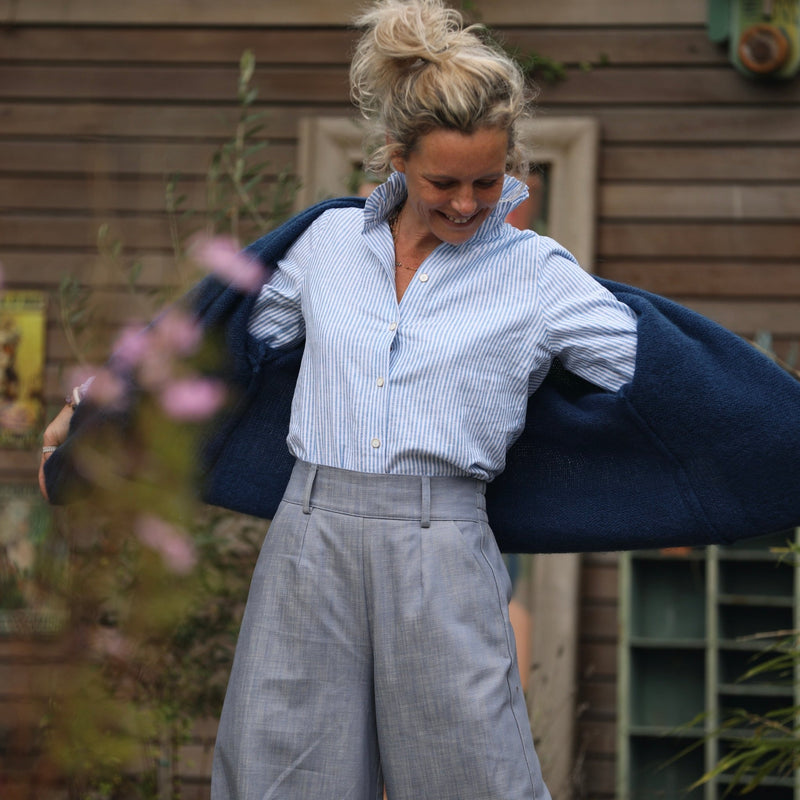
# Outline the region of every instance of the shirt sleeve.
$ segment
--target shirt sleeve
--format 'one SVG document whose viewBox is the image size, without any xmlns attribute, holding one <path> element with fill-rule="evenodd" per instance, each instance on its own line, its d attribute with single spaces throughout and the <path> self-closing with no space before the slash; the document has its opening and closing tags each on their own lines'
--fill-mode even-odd
<svg viewBox="0 0 800 800">
<path fill-rule="evenodd" d="M 568 370 L 602 388 L 613 391 L 632 380 L 635 368 L 637 345 L 637 318 L 632 309 L 620 301 L 589 274 L 583 270 L 566 250 L 555 248 L 547 253 L 538 275 L 540 294 L 540 306 L 545 319 L 549 348 L 553 356 L 559 358 Z"/>
<path fill-rule="evenodd" d="M 305 324 L 302 308 L 302 293 L 306 269 L 309 259 L 311 247 L 311 239 L 310 232 L 312 224 L 288 250 L 279 262 L 269 282 L 262 287 L 253 308 L 248 324 L 248 332 L 257 339 L 265 341 L 270 347 L 278 349 L 295 345 L 301 342 L 305 336 Z"/>
</svg>

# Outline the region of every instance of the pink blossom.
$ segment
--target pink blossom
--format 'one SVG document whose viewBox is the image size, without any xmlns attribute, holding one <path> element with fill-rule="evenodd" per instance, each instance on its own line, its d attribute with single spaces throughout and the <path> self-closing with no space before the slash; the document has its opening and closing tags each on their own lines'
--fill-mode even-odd
<svg viewBox="0 0 800 800">
<path fill-rule="evenodd" d="M 267 279 L 268 275 L 264 267 L 257 260 L 249 258 L 243 254 L 237 242 L 229 237 L 215 236 L 217 237 L 198 237 L 192 243 L 191 252 L 195 260 L 222 280 L 245 292 L 257 292 Z"/>
<path fill-rule="evenodd" d="M 169 382 L 160 393 L 160 399 L 161 405 L 167 415 L 175 419 L 181 420 L 194 421 L 206 419 L 211 416 L 222 407 L 226 399 L 226 390 L 223 383 L 216 380 L 201 378 L 187 378 Z"/>
<path fill-rule="evenodd" d="M 168 567 L 177 574 L 185 574 L 191 571 L 197 562 L 197 555 L 192 540 L 185 531 L 172 525 L 159 517 L 149 514 L 145 514 L 138 517 L 135 524 L 136 535 L 143 544 L 159 553 Z"/>
<path fill-rule="evenodd" d="M 114 350 L 114 357 L 121 363 L 124 368 L 131 368 L 140 364 L 152 346 L 152 338 L 150 332 L 146 329 L 131 326 L 123 329 L 118 338 Z"/>
<path fill-rule="evenodd" d="M 124 380 L 107 369 L 101 367 L 96 373 L 87 390 L 87 398 L 99 405 L 114 408 L 119 408 L 123 406 L 127 397 L 128 386 Z"/>
<path fill-rule="evenodd" d="M 158 343 L 165 347 L 167 351 L 179 356 L 188 356 L 196 352 L 202 338 L 202 329 L 198 321 L 185 313 L 172 309 L 164 314 L 158 321 L 155 327 L 155 333 Z"/>
<path fill-rule="evenodd" d="M 145 354 L 141 361 L 137 375 L 139 384 L 144 388 L 151 391 L 159 391 L 172 380 L 175 373 L 175 363 L 171 354 L 164 347 L 152 346 Z"/>
</svg>

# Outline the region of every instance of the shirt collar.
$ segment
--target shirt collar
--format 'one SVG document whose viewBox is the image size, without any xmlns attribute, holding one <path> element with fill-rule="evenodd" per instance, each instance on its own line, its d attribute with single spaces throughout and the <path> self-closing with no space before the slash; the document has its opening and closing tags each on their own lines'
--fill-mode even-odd
<svg viewBox="0 0 800 800">
<path fill-rule="evenodd" d="M 374 228 L 385 220 L 393 209 L 404 200 L 407 194 L 405 177 L 403 173 L 393 172 L 386 181 L 373 190 L 367 199 L 364 209 L 364 232 Z M 473 242 L 493 238 L 509 213 L 528 197 L 529 192 L 526 185 L 510 175 L 506 175 L 500 199 L 491 213 L 482 224 L 476 233 L 469 241 Z"/>
</svg>

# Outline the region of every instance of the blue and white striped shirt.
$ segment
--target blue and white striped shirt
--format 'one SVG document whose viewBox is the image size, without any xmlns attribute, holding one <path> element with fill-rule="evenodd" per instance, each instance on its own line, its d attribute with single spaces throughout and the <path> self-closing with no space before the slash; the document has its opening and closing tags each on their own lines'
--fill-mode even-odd
<svg viewBox="0 0 800 800">
<path fill-rule="evenodd" d="M 514 178 L 506 178 L 500 202 L 469 242 L 455 246 L 442 242 L 423 262 L 399 303 L 396 298 L 393 242 L 385 217 L 405 197 L 404 175 L 395 174 L 369 196 L 365 208 L 333 209 L 318 217 L 288 251 L 268 285 L 263 286 L 248 326 L 251 333 L 276 348 L 306 340 L 292 411 L 288 445 L 293 455 L 306 461 L 360 472 L 432 475 L 466 475 L 489 480 L 504 469 L 506 451 L 523 428 L 528 396 L 544 378 L 555 355 L 569 370 L 612 392 L 633 377 L 636 349 L 636 319 L 632 310 L 619 302 L 576 264 L 572 256 L 553 240 L 505 224 L 505 215 L 525 197 L 527 189 Z"/>
</svg>

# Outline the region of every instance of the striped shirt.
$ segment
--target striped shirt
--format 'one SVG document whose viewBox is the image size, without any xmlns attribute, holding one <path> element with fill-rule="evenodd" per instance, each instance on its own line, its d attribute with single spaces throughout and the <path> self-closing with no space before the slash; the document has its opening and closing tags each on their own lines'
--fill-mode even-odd
<svg viewBox="0 0 800 800">
<path fill-rule="evenodd" d="M 572 256 L 553 240 L 505 224 L 505 215 L 526 196 L 527 189 L 515 179 L 507 177 L 499 204 L 467 243 L 456 245 L 440 243 L 421 265 L 399 303 L 396 298 L 393 241 L 385 218 L 406 195 L 404 175 L 397 173 L 374 191 L 363 208 L 330 209 L 313 222 L 284 256 L 269 284 L 263 286 L 249 322 L 250 333 L 275 348 L 306 341 L 294 399 L 288 441 L 290 451 L 301 460 L 360 472 L 425 475 L 464 475 L 490 480 L 504 469 L 506 451 L 524 427 L 527 399 L 544 378 L 554 357 L 561 359 L 567 369 L 612 392 L 633 378 L 636 349 L 636 315 L 578 266 Z"/>
</svg>

